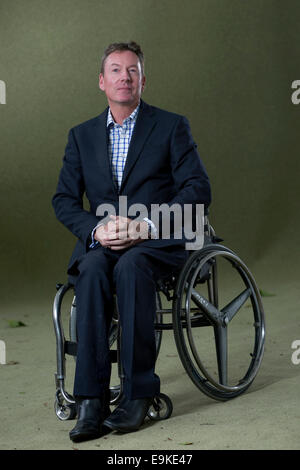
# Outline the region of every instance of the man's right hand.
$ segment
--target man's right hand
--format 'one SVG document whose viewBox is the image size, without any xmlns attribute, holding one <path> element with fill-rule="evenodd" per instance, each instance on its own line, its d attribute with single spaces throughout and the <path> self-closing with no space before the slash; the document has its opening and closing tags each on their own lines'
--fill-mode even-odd
<svg viewBox="0 0 300 470">
<path fill-rule="evenodd" d="M 115 216 L 111 216 L 111 220 L 104 225 L 100 225 L 95 232 L 94 237 L 102 246 L 110 248 L 113 250 L 119 250 L 128 248 L 148 238 L 148 226 L 147 222 L 137 222 L 125 217 Z"/>
</svg>

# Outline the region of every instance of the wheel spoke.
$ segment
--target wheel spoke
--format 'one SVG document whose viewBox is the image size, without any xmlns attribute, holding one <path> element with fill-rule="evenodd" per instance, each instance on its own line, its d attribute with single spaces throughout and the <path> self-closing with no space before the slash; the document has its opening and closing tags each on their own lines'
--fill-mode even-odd
<svg viewBox="0 0 300 470">
<path fill-rule="evenodd" d="M 248 299 L 250 297 L 251 293 L 251 289 L 247 288 L 236 297 L 222 309 L 221 310 L 223 317 L 227 319 L 227 322 L 231 321 L 232 319 Z"/>
<path fill-rule="evenodd" d="M 218 309 L 195 289 L 192 289 L 191 294 L 191 298 L 198 308 L 205 312 L 207 316 L 211 319 L 213 323 L 220 323 L 222 315 Z"/>
<path fill-rule="evenodd" d="M 218 325 L 214 327 L 215 342 L 216 346 L 216 351 L 218 368 L 219 380 L 222 385 L 227 385 L 228 381 L 228 355 L 227 332 L 227 326 L 220 326 Z"/>
</svg>

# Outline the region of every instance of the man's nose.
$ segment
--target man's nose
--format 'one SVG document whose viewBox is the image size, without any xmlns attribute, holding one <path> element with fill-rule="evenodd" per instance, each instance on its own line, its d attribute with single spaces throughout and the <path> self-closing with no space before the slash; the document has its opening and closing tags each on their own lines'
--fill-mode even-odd
<svg viewBox="0 0 300 470">
<path fill-rule="evenodd" d="M 124 81 L 131 81 L 131 77 L 129 71 L 126 69 L 122 69 L 121 74 L 121 79 Z"/>
</svg>

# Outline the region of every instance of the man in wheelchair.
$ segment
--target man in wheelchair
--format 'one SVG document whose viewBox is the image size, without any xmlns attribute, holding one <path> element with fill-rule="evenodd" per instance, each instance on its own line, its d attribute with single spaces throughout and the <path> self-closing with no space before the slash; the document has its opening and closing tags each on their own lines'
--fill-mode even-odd
<svg viewBox="0 0 300 470">
<path fill-rule="evenodd" d="M 69 437 L 75 442 L 100 437 L 103 423 L 106 428 L 123 432 L 137 431 L 144 420 L 152 400 L 160 392 L 160 380 L 155 371 L 156 349 L 154 323 L 156 308 L 156 280 L 175 270 L 180 270 L 188 256 L 184 235 L 180 238 L 174 236 L 174 222 L 170 230 L 170 236 L 164 237 L 161 217 L 152 208 L 162 204 L 180 206 L 202 204 L 209 205 L 211 197 L 209 179 L 199 156 L 186 118 L 146 104 L 141 98 L 145 83 L 143 52 L 135 42 L 110 44 L 104 53 L 98 87 L 107 95 L 108 107 L 102 114 L 79 125 L 70 130 L 57 188 L 53 201 L 56 216 L 78 239 L 68 267 L 68 273 L 76 278 L 75 286 L 77 315 L 76 325 L 78 339 L 74 391 L 78 420 Z M 122 335 L 121 346 L 121 358 L 124 376 L 123 398 L 111 414 L 109 404 L 109 387 L 111 371 L 108 336 L 113 312 L 114 294 L 116 294 Z M 120 210 L 120 196 L 126 196 L 129 208 L 145 207 L 149 211 L 134 219 Z M 115 209 L 108 218 L 104 212 L 99 214 L 99 207 L 109 207 Z M 83 208 L 84 192 L 89 202 L 90 210 Z"/>
</svg>

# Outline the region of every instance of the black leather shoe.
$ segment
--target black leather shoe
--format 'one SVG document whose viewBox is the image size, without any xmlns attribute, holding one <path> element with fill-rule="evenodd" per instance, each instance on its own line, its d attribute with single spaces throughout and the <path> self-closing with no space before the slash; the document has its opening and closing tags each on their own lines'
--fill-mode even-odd
<svg viewBox="0 0 300 470">
<path fill-rule="evenodd" d="M 110 415 L 110 409 L 108 403 L 99 398 L 90 398 L 76 397 L 76 402 L 78 418 L 76 426 L 69 432 L 70 439 L 74 442 L 79 442 L 94 439 L 100 437 L 102 434 L 101 426 L 104 419 Z"/>
<path fill-rule="evenodd" d="M 117 431 L 124 433 L 128 432 L 137 431 L 143 423 L 146 416 L 149 408 L 154 398 L 146 398 L 130 400 L 124 396 L 119 404 L 108 418 L 104 420 L 103 427 L 106 427 L 112 430 Z"/>
</svg>

